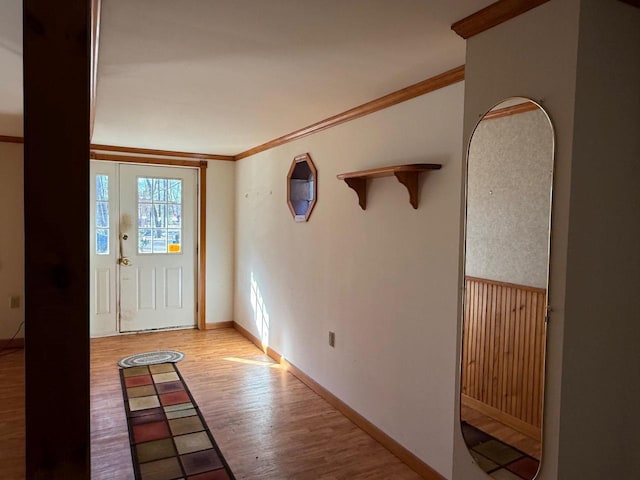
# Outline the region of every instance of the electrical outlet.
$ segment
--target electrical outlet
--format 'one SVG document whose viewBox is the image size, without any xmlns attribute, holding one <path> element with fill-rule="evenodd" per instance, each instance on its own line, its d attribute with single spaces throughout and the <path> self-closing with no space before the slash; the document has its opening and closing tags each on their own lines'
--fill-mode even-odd
<svg viewBox="0 0 640 480">
<path fill-rule="evenodd" d="M 335 333 L 331 331 L 329 333 L 329 344 L 330 346 L 335 348 Z"/>
<path fill-rule="evenodd" d="M 20 296 L 16 296 L 10 296 L 10 307 L 11 309 L 15 309 L 20 307 Z"/>
</svg>

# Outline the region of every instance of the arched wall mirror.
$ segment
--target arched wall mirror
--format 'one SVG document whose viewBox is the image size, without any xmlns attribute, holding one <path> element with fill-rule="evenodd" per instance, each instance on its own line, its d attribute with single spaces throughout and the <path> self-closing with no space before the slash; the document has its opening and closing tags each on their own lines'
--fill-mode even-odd
<svg viewBox="0 0 640 480">
<path fill-rule="evenodd" d="M 541 461 L 545 353 L 552 180 L 554 153 L 554 133 L 549 117 L 539 105 L 527 98 L 510 98 L 496 106 L 481 118 L 471 138 L 467 155 L 463 340 L 461 370 L 461 428 L 466 445 L 478 466 L 492 478 L 532 480 L 536 475 Z"/>
</svg>

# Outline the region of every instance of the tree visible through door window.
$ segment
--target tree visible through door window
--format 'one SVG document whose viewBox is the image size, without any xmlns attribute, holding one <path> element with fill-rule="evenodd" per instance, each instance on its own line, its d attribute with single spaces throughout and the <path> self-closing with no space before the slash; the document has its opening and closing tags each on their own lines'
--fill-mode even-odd
<svg viewBox="0 0 640 480">
<path fill-rule="evenodd" d="M 139 254 L 164 253 L 181 253 L 182 225 L 182 179 L 138 177 L 138 250 Z"/>
<path fill-rule="evenodd" d="M 96 201 L 95 212 L 96 255 L 109 255 L 109 179 L 108 175 L 96 175 L 95 196 Z"/>
</svg>

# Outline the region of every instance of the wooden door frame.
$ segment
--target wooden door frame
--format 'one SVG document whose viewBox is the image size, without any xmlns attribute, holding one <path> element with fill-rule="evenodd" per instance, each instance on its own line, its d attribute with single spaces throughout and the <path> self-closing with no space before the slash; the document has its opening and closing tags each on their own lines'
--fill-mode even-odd
<svg viewBox="0 0 640 480">
<path fill-rule="evenodd" d="M 127 163 L 133 163 L 166 166 L 177 166 L 198 168 L 198 207 L 199 211 L 198 215 L 197 256 L 197 280 L 196 284 L 197 292 L 196 308 L 197 316 L 197 328 L 201 330 L 206 329 L 206 174 L 208 162 L 203 160 L 202 161 L 182 159 L 173 159 L 139 156 L 106 154 L 92 151 L 89 158 L 93 160 Z"/>
</svg>

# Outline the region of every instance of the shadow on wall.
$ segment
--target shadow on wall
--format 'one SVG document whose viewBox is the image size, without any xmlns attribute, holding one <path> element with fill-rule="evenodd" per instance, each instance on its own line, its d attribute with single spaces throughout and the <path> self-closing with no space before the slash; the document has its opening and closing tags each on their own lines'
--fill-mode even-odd
<svg viewBox="0 0 640 480">
<path fill-rule="evenodd" d="M 265 352 L 269 344 L 269 315 L 261 293 L 253 272 L 251 272 L 251 285 L 250 300 L 254 315 L 255 324 L 258 330 L 258 335 L 263 349 Z"/>
</svg>

